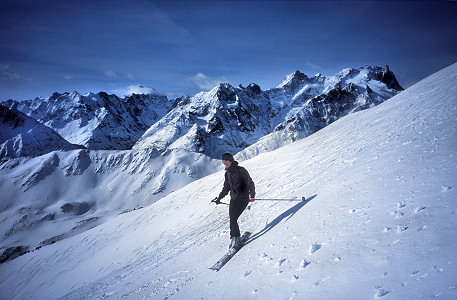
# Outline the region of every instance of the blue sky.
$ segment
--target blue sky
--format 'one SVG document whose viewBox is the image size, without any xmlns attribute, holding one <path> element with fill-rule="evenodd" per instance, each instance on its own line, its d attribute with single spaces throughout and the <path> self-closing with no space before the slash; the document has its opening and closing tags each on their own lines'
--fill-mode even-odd
<svg viewBox="0 0 457 300">
<path fill-rule="evenodd" d="M 48 97 L 55 91 L 62 92 L 75 90 L 81 93 L 102 91 L 121 93 L 140 85 L 155 89 L 171 98 L 210 89 L 219 82 L 228 82 L 234 85 L 256 82 L 264 90 L 277 86 L 284 77 L 297 69 L 311 76 L 319 72 L 325 75 L 333 75 L 345 67 L 357 68 L 363 65 L 389 65 L 404 88 L 457 61 L 457 2 L 443 1 L 357 1 L 353 2 L 339 1 L 160 1 L 134 0 L 93 1 L 79 0 L 1 0 L 0 7 L 0 100 L 14 99 L 21 100 L 39 96 Z"/>
</svg>

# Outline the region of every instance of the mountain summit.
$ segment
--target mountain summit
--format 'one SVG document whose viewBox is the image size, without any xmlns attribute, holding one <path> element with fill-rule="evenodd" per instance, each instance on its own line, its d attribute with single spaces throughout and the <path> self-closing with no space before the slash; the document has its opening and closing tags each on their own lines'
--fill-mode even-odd
<svg viewBox="0 0 457 300">
<path fill-rule="evenodd" d="M 209 91 L 199 93 L 192 97 L 184 97 L 178 100 L 176 106 L 159 121 L 146 131 L 133 148 L 137 150 L 151 148 L 163 152 L 178 148 L 201 153 L 217 158 L 224 152 L 236 153 L 254 144 L 267 135 L 275 132 L 277 146 L 308 136 L 347 114 L 374 106 L 397 94 L 403 89 L 388 68 L 364 66 L 358 69 L 346 69 L 332 77 L 318 76 L 310 78 L 299 71 L 292 73 L 276 88 L 262 91 L 258 85 L 252 84 L 245 88 L 241 86 L 235 88 L 229 84 L 221 84 Z M 277 140 L 279 135 L 279 145 Z"/>
</svg>

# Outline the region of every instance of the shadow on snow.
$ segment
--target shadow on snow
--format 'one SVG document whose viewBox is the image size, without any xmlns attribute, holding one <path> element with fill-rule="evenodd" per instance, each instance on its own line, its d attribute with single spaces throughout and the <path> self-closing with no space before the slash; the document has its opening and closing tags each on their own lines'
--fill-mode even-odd
<svg viewBox="0 0 457 300">
<path fill-rule="evenodd" d="M 243 246 L 244 246 L 250 243 L 259 238 L 265 234 L 277 225 L 283 220 L 286 219 L 286 221 L 290 219 L 294 214 L 308 203 L 318 195 L 314 195 L 304 201 L 302 201 L 293 206 L 270 222 L 260 231 L 251 236 L 251 238 L 246 242 L 245 242 Z"/>
</svg>

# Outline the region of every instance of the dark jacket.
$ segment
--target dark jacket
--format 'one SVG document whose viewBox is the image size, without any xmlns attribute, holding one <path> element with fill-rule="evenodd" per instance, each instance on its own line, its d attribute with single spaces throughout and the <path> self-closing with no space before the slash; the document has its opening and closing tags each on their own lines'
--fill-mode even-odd
<svg viewBox="0 0 457 300">
<path fill-rule="evenodd" d="M 255 198 L 255 186 L 248 172 L 244 167 L 238 166 L 238 162 L 234 161 L 229 168 L 226 169 L 224 185 L 222 190 L 218 198 L 221 199 L 227 195 L 230 190 L 230 196 L 232 200 L 237 201 L 249 200 L 249 197 Z"/>
</svg>

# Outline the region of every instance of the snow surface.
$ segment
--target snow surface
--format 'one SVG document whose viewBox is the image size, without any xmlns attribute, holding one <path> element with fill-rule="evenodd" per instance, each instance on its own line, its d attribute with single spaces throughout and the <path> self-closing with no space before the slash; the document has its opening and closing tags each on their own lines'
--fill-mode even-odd
<svg viewBox="0 0 457 300">
<path fill-rule="evenodd" d="M 457 154 L 457 63 L 420 82 L 377 107 L 348 115 L 307 138 L 243 162 L 256 184 L 257 196 L 263 198 L 285 198 L 306 196 L 310 202 L 255 202 L 240 218 L 240 229 L 253 231 L 252 239 L 219 273 L 207 269 L 226 252 L 229 241 L 227 206 L 208 203 L 222 188 L 223 172 L 216 173 L 192 183 L 147 207 L 119 215 L 98 226 L 0 265 L 0 299 L 103 299 L 354 299 L 457 299 L 457 293 Z"/>
<path fill-rule="evenodd" d="M 164 157 L 153 151 L 100 151 L 78 150 L 65 152 L 57 151 L 35 158 L 22 158 L 3 161 L 0 167 L 0 234 L 0 250 L 21 246 L 31 250 L 64 239 L 91 228 L 118 214 L 147 205 L 199 178 L 206 176 L 212 171 L 223 168 L 219 161 L 214 161 L 204 155 L 185 151 L 173 151 Z"/>
</svg>

